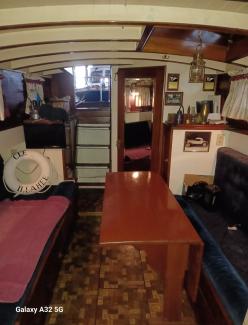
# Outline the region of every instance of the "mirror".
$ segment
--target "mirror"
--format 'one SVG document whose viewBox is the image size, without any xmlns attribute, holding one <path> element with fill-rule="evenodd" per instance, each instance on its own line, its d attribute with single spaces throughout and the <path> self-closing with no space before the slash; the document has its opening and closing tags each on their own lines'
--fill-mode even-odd
<svg viewBox="0 0 248 325">
<path fill-rule="evenodd" d="M 125 78 L 125 88 L 124 92 L 125 108 L 124 142 L 124 171 L 132 171 L 137 170 L 139 171 L 150 170 L 151 164 L 152 124 L 153 117 L 154 87 L 154 80 L 151 78 Z"/>
</svg>

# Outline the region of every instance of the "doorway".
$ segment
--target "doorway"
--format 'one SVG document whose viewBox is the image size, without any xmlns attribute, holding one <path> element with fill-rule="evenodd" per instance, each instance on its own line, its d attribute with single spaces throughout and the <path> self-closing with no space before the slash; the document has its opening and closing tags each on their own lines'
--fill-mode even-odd
<svg viewBox="0 0 248 325">
<path fill-rule="evenodd" d="M 164 67 L 150 67 L 148 68 L 141 68 L 119 69 L 118 74 L 118 171 L 129 170 L 150 170 L 160 173 L 161 169 L 162 139 L 163 90 L 164 88 Z M 138 145 L 138 152 L 135 147 L 133 153 L 137 160 L 130 161 L 126 154 L 131 145 Z M 139 158 L 140 153 L 143 157 Z M 149 153 L 145 151 L 150 151 Z"/>
</svg>

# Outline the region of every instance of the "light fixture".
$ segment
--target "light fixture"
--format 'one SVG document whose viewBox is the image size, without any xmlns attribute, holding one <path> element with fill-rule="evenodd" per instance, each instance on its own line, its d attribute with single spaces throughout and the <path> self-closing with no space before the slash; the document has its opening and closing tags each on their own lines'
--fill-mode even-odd
<svg viewBox="0 0 248 325">
<path fill-rule="evenodd" d="M 202 56 L 202 45 L 201 32 L 199 32 L 199 42 L 196 48 L 195 53 L 193 57 L 193 61 L 190 63 L 189 78 L 189 82 L 194 83 L 199 83 L 204 81 L 205 63 Z"/>
</svg>

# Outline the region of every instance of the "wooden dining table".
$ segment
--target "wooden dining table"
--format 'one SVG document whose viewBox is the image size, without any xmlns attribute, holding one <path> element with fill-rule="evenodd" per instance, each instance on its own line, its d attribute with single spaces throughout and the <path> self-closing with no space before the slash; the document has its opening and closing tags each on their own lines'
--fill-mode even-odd
<svg viewBox="0 0 248 325">
<path fill-rule="evenodd" d="M 155 269 L 163 279 L 164 287 L 164 305 L 163 310 L 164 318 L 169 321 L 178 321 L 181 319 L 182 303 L 182 291 L 185 286 L 187 294 L 193 303 L 196 299 L 202 262 L 203 246 L 203 242 L 193 227 L 182 209 L 161 176 L 153 172 L 115 172 L 107 174 L 103 205 L 103 212 L 100 230 L 100 246 L 110 246 L 124 244 L 133 245 L 138 249 L 142 249 L 146 251 L 148 263 Z"/>
</svg>

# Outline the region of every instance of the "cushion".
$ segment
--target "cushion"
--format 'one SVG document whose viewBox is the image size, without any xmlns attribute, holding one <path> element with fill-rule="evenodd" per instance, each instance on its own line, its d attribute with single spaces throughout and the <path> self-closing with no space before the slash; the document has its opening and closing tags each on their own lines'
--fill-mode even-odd
<svg viewBox="0 0 248 325">
<path fill-rule="evenodd" d="M 203 267 L 207 275 L 218 293 L 218 295 L 235 325 L 239 325 L 243 322 L 248 306 L 248 289 L 245 283 L 241 278 L 233 266 L 225 256 L 217 243 L 201 221 L 198 216 L 193 210 L 188 202 L 178 195 L 177 199 L 180 204 L 189 218 L 192 224 L 204 242 L 204 246 Z"/>
<path fill-rule="evenodd" d="M 224 147 L 217 150 L 217 161 L 216 165 L 214 183 L 221 188 L 220 199 L 220 203 L 222 208 L 225 212 L 227 218 L 231 218 L 237 221 L 235 223 L 240 223 L 244 228 L 248 229 L 248 194 L 248 156 L 234 150 L 230 148 Z"/>
<path fill-rule="evenodd" d="M 151 133 L 148 121 L 140 121 L 142 122 L 126 123 L 125 124 L 125 133 L 124 131 L 125 137 L 125 148 L 131 148 L 143 146 L 149 146 L 151 143 Z"/>
</svg>

